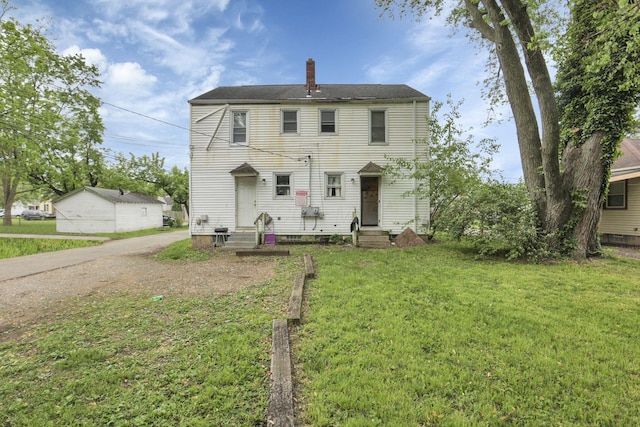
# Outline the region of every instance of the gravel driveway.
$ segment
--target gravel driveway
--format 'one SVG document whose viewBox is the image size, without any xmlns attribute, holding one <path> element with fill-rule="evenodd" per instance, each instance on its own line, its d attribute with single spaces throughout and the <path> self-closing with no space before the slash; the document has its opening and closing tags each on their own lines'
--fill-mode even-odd
<svg viewBox="0 0 640 427">
<path fill-rule="evenodd" d="M 43 322 L 67 304 L 81 298 L 102 294 L 125 292 L 152 296 L 222 294 L 260 283 L 274 276 L 275 261 L 261 258 L 238 258 L 231 252 L 218 252 L 207 262 L 160 262 L 149 256 L 175 241 L 188 238 L 188 232 L 179 231 L 123 240 L 110 241 L 98 246 L 0 260 L 0 342 L 20 333 L 23 327 L 35 322 Z"/>
</svg>

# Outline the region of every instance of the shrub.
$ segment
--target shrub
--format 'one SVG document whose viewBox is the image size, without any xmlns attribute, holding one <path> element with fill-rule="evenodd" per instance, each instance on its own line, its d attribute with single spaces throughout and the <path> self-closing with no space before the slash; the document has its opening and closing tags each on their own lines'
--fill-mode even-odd
<svg viewBox="0 0 640 427">
<path fill-rule="evenodd" d="M 452 236 L 459 240 L 464 238 L 472 242 L 479 255 L 502 255 L 509 259 L 525 258 L 534 259 L 553 257 L 539 237 L 536 214 L 528 196 L 525 186 L 521 183 L 515 184 L 493 181 L 476 187 L 464 198 L 456 200 L 443 215 L 442 222 Z"/>
</svg>

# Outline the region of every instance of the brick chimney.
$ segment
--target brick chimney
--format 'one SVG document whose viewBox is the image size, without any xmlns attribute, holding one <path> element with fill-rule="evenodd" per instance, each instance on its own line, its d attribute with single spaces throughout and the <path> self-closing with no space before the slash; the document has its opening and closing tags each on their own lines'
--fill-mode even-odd
<svg viewBox="0 0 640 427">
<path fill-rule="evenodd" d="M 309 58 L 306 63 L 306 90 L 308 91 L 317 90 L 315 71 L 315 61 L 311 58 Z"/>
</svg>

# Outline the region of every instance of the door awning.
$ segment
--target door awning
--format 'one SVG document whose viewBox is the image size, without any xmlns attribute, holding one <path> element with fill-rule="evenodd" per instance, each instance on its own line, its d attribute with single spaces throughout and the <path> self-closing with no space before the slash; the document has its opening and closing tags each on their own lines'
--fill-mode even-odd
<svg viewBox="0 0 640 427">
<path fill-rule="evenodd" d="M 384 168 L 370 161 L 370 162 L 361 169 L 358 172 L 359 175 L 364 176 L 380 176 L 383 174 Z"/>
<path fill-rule="evenodd" d="M 258 176 L 259 172 L 252 167 L 252 166 L 245 162 L 241 165 L 230 171 L 229 173 L 234 176 Z"/>
</svg>

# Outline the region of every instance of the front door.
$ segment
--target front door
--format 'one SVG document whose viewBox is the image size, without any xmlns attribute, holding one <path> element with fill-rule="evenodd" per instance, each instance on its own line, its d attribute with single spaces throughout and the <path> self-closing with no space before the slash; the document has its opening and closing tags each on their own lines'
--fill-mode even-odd
<svg viewBox="0 0 640 427">
<path fill-rule="evenodd" d="M 361 202 L 362 222 L 362 226 L 377 226 L 379 222 L 379 177 L 361 177 Z"/>
<path fill-rule="evenodd" d="M 254 226 L 254 222 L 257 216 L 256 211 L 256 176 L 243 177 L 239 176 L 236 179 L 236 227 L 238 228 Z"/>
</svg>

